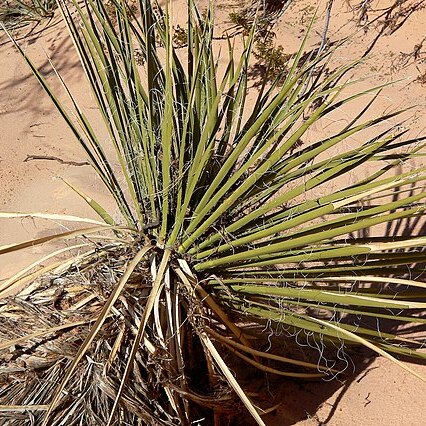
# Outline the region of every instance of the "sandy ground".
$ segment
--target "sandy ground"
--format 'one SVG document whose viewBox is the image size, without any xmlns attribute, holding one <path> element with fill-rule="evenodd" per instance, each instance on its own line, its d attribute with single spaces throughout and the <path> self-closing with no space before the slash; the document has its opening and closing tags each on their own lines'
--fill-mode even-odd
<svg viewBox="0 0 426 426">
<path fill-rule="evenodd" d="M 60 180 L 66 179 L 115 211 L 96 177 L 87 165 L 74 165 L 70 162 L 84 162 L 84 155 L 59 115 L 5 35 L 1 32 L 0 37 L 0 180 L 0 211 L 48 212 L 63 213 L 96 218 L 90 208 Z M 277 411 L 265 418 L 269 425 L 383 425 L 415 426 L 424 424 L 426 411 L 425 384 L 384 359 L 376 359 L 358 371 L 347 382 L 317 383 L 302 383 L 275 381 L 270 383 L 271 400 L 281 404 Z M 374 46 L 367 61 L 359 66 L 356 77 L 365 77 L 369 85 L 395 80 L 401 80 L 384 91 L 372 112 L 378 114 L 393 108 L 411 105 L 418 105 L 410 113 L 406 126 L 410 127 L 410 136 L 426 134 L 426 86 L 415 80 L 426 71 L 426 45 L 420 48 L 417 57 L 409 56 L 423 40 L 426 23 L 426 9 L 412 13 L 398 30 L 391 34 L 387 28 Z M 38 26 L 33 34 L 25 36 L 25 30 L 19 33 L 20 43 L 55 89 L 60 92 L 60 85 L 49 64 L 48 55 L 89 116 L 96 117 L 91 98 L 71 43 L 60 20 L 55 18 L 48 26 Z M 349 7 L 360 2 L 335 1 L 328 37 L 333 41 L 349 34 L 355 34 L 351 42 L 337 54 L 337 61 L 355 59 L 364 53 L 380 31 L 382 21 L 378 21 L 365 32 L 357 26 L 354 11 Z M 312 1 L 294 1 L 276 27 L 276 44 L 281 44 L 290 54 L 294 51 L 314 10 Z M 0 245 L 7 244 L 53 233 L 63 225 L 25 219 L 11 221 L 0 219 Z M 0 256 L 0 281 L 41 255 L 41 249 L 32 249 L 21 255 Z M 218 17 L 226 27 L 229 12 L 237 9 L 240 3 L 230 0 L 219 4 Z M 315 26 L 313 44 L 320 39 L 326 1 L 319 1 L 319 16 Z M 26 160 L 28 156 L 47 156 L 60 158 L 64 163 L 54 160 Z M 413 369 L 426 376 L 426 366 L 411 365 Z M 389 1 L 373 2 L 375 8 L 383 8 Z M 175 13 L 181 6 L 182 2 L 175 2 Z"/>
</svg>

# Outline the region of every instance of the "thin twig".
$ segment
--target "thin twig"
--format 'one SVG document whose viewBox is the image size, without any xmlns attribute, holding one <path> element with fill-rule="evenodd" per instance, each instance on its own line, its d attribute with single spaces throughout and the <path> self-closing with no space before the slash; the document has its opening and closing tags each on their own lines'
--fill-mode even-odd
<svg viewBox="0 0 426 426">
<path fill-rule="evenodd" d="M 90 163 L 86 161 L 83 162 L 67 161 L 55 156 L 34 155 L 27 155 L 27 156 L 24 161 L 25 162 L 31 161 L 34 160 L 47 160 L 56 161 L 62 164 L 77 166 L 83 166 L 90 165 Z"/>
</svg>

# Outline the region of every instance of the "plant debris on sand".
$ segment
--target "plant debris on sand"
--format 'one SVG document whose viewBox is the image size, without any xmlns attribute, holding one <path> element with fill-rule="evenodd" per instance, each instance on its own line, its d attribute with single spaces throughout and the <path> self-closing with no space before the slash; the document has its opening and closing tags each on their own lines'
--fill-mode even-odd
<svg viewBox="0 0 426 426">
<path fill-rule="evenodd" d="M 307 36 L 285 73 L 262 85 L 251 109 L 247 100 L 248 73 L 256 28 L 247 35 L 237 61 L 231 40 L 225 40 L 229 58 L 221 71 L 213 47 L 213 10 L 201 15 L 192 1 L 188 1 L 188 21 L 185 63 L 173 45 L 171 13 L 146 0 L 140 1 L 138 14 L 123 1 L 112 0 L 107 10 L 101 1 L 57 2 L 80 57 L 116 157 L 103 143 L 61 79 L 74 109 L 72 114 L 61 104 L 31 60 L 16 46 L 74 133 L 122 215 L 118 219 L 98 203 L 68 183 L 100 215 L 100 220 L 57 214 L 2 212 L 4 221 L 23 217 L 82 225 L 84 227 L 0 247 L 0 255 L 47 243 L 66 243 L 2 283 L 0 308 L 1 358 L 0 422 L 7 425 L 186 424 L 226 424 L 237 413 L 236 396 L 261 426 L 263 412 L 252 402 L 243 376 L 232 371 L 236 359 L 261 372 L 299 379 L 332 378 L 348 367 L 353 349 L 363 345 L 415 374 L 398 356 L 425 358 L 422 339 L 406 335 L 425 323 L 424 249 L 426 238 L 419 229 L 424 227 L 426 167 L 398 169 L 403 161 L 424 156 L 424 138 L 407 139 L 398 121 L 404 110 L 371 119 L 363 117 L 383 87 L 348 95 L 345 77 L 356 62 L 330 71 L 330 56 L 337 47 L 305 57 Z M 353 108 L 351 118 L 325 136 L 309 130 L 362 96 L 370 96 L 360 111 Z M 349 181 L 355 170 L 369 167 L 369 176 Z M 349 147 L 346 142 L 355 136 L 364 141 Z M 111 18 L 111 3 L 116 16 Z"/>
<path fill-rule="evenodd" d="M 57 387 L 102 310 L 119 282 L 127 263 L 137 253 L 131 248 L 118 248 L 113 245 L 102 249 L 92 260 L 85 261 L 67 271 L 66 275 L 46 275 L 16 296 L 1 303 L 2 327 L 1 336 L 4 341 L 14 335 L 14 340 L 0 346 L 3 350 L 6 346 L 14 349 L 3 357 L 3 366 L 0 371 L 5 378 L 0 396 L 2 403 L 12 407 L 1 415 L 9 419 L 7 424 L 23 424 L 31 418 L 40 419 L 39 413 L 47 410 Z M 111 413 L 132 343 L 135 338 L 152 286 L 150 270 L 153 266 L 144 258 L 134 270 L 116 304 L 106 319 L 94 342 L 69 380 L 69 385 L 51 424 L 74 424 L 106 424 Z M 171 318 L 170 328 L 156 331 L 155 323 L 149 324 L 143 339 L 146 350 L 139 350 L 133 362 L 132 380 L 123 388 L 119 420 L 123 424 L 140 424 L 155 419 L 155 424 L 177 424 L 179 417 L 163 408 L 170 395 L 176 392 L 183 397 L 200 402 L 224 412 L 231 410 L 229 391 L 218 382 L 211 391 L 214 396 L 210 404 L 208 398 L 202 395 L 210 385 L 193 376 L 194 382 L 184 385 L 181 368 L 171 357 L 177 357 L 176 351 L 190 352 L 194 337 L 188 324 L 180 324 L 179 336 L 185 341 L 185 348 L 174 347 L 173 326 L 181 316 L 198 328 L 201 320 L 192 313 L 199 311 L 199 306 L 192 306 L 193 301 L 184 288 L 172 289 L 169 284 L 167 301 L 177 306 L 176 318 Z M 165 300 L 160 299 L 154 310 L 156 322 L 169 314 L 164 309 Z M 186 359 L 195 365 L 185 367 L 202 372 L 202 366 L 197 358 L 186 353 Z M 176 409 L 184 409 L 176 399 Z M 200 396 L 196 391 L 201 385 Z"/>
</svg>

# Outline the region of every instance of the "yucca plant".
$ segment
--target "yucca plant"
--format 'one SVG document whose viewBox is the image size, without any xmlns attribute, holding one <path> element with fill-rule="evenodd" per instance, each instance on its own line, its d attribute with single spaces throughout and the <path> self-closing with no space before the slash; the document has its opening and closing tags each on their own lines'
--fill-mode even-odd
<svg viewBox="0 0 426 426">
<path fill-rule="evenodd" d="M 41 20 L 44 18 L 52 17 L 56 6 L 56 0 L 5 0 L 0 7 L 0 22 L 2 22 L 9 28 L 15 28 L 25 26 L 32 22 L 36 22 Z"/>
<path fill-rule="evenodd" d="M 69 183 L 96 211 L 102 220 L 52 214 L 2 213 L 3 218 L 29 217 L 87 224 L 82 228 L 1 247 L 0 253 L 8 253 L 41 244 L 66 241 L 67 245 L 51 252 L 2 284 L 2 295 L 21 288 L 16 296 L 1 300 L 0 311 L 5 380 L 0 393 L 1 415 L 8 415 L 7 424 L 79 425 L 109 424 L 224 424 L 235 413 L 234 394 L 238 396 L 259 424 L 264 424 L 260 411 L 249 398 L 236 360 L 266 373 L 308 380 L 333 376 L 344 369 L 357 346 L 364 346 L 412 371 L 396 357 L 406 356 L 424 359 L 423 340 L 405 335 L 425 323 L 424 236 L 406 235 L 402 228 L 404 221 L 413 229 L 423 223 L 425 167 L 396 172 L 402 161 L 424 155 L 424 138 L 405 140 L 395 112 L 373 119 L 363 119 L 381 87 L 350 95 L 345 77 L 356 61 L 329 72 L 331 51 L 306 58 L 304 40 L 284 80 L 262 85 L 251 108 L 247 100 L 247 77 L 255 28 L 245 40 L 237 61 L 232 41 L 228 40 L 228 61 L 222 70 L 215 55 L 212 7 L 202 17 L 192 1 L 188 1 L 188 42 L 185 52 L 173 49 L 170 12 L 147 0 L 140 1 L 140 15 L 134 17 L 122 1 L 114 0 L 117 18 L 112 20 L 101 1 L 85 0 L 83 5 L 74 0 L 57 2 L 73 40 L 108 133 L 110 146 L 104 145 L 64 84 L 74 109 L 72 114 L 57 98 L 25 53 L 20 51 L 78 139 L 121 213 L 120 219 Z M 350 121 L 323 138 L 306 137 L 315 125 L 362 96 L 370 96 L 362 110 L 353 112 Z M 371 175 L 349 183 L 347 176 L 371 164 Z M 348 148 L 346 142 L 357 135 L 365 141 Z M 387 226 L 389 231 L 384 237 L 379 231 Z"/>
</svg>

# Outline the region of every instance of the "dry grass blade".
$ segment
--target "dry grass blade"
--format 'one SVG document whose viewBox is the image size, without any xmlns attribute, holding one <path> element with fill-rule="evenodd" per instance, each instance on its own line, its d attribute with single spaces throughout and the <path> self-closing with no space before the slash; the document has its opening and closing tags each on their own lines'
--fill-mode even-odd
<svg viewBox="0 0 426 426">
<path fill-rule="evenodd" d="M 72 323 L 65 324 L 45 330 L 41 330 L 37 332 L 15 339 L 4 342 L 0 342 L 0 350 L 2 350 L 30 340 L 39 338 L 40 337 L 55 333 L 59 331 L 76 327 L 87 324 L 90 321 L 80 321 Z"/>
<path fill-rule="evenodd" d="M 36 261 L 19 271 L 11 277 L 3 282 L 0 286 L 0 294 L 14 284 L 24 275 L 28 272 L 52 258 L 62 254 L 69 251 L 78 249 L 89 246 L 89 244 L 80 244 L 60 249 L 49 254 Z"/>
<path fill-rule="evenodd" d="M 6 218 L 10 219 L 15 218 L 34 218 L 50 220 L 55 221 L 64 221 L 84 223 L 89 223 L 104 226 L 106 222 L 103 222 L 88 218 L 83 218 L 76 216 L 62 214 L 40 213 L 28 213 L 6 212 L 0 212 L 0 218 Z"/>
<path fill-rule="evenodd" d="M 45 411 L 47 410 L 49 406 L 47 405 L 24 405 L 18 406 L 10 405 L 6 406 L 4 405 L 0 405 L 0 412 L 18 412 L 39 411 Z"/>
<path fill-rule="evenodd" d="M 248 364 L 253 366 L 257 368 L 257 369 L 266 373 L 270 373 L 275 375 L 294 378 L 303 379 L 316 379 L 325 377 L 325 373 L 300 373 L 288 371 L 281 370 L 271 367 L 266 366 L 254 360 L 240 352 L 231 345 L 224 343 L 225 348 L 226 347 L 233 353 Z"/>
<path fill-rule="evenodd" d="M 148 320 L 151 315 L 157 295 L 162 283 L 168 265 L 171 252 L 167 248 L 164 252 L 162 259 L 155 277 L 155 279 L 143 312 L 137 332 L 136 337 L 132 345 L 130 353 L 122 379 L 108 420 L 108 426 L 110 426 L 113 420 L 114 415 L 121 397 L 123 389 L 127 382 L 128 376 L 140 344 L 143 337 Z M 134 264 L 136 266 L 137 264 L 148 251 L 151 248 L 147 248 L 143 253 L 138 262 Z"/>
<path fill-rule="evenodd" d="M 201 338 L 206 347 L 218 365 L 220 369 L 234 390 L 246 407 L 259 426 L 266 426 L 266 425 L 261 418 L 256 408 L 250 400 L 239 384 L 230 370 L 228 366 L 214 346 L 209 337 L 205 333 L 201 333 Z"/>
<path fill-rule="evenodd" d="M 185 279 L 192 284 L 195 290 L 199 295 L 202 301 L 206 303 L 209 307 L 221 320 L 226 327 L 246 346 L 250 348 L 251 345 L 248 339 L 244 336 L 243 332 L 234 322 L 229 319 L 227 314 L 223 310 L 207 292 L 203 288 L 200 284 L 196 282 L 196 279 L 186 261 L 180 258 L 179 264 L 182 268 L 188 274 L 190 278 L 186 277 L 181 270 L 177 269 L 176 268 L 176 272 L 182 280 Z"/>
<path fill-rule="evenodd" d="M 16 244 L 11 244 L 0 246 L 0 255 L 3 254 L 9 253 L 49 242 L 54 242 L 59 240 L 75 238 L 76 237 L 83 237 L 104 231 L 129 231 L 129 228 L 117 226 L 102 225 L 104 226 L 101 226 L 76 230 L 72 230 L 65 232 L 51 235 L 26 241 Z"/>
<path fill-rule="evenodd" d="M 28 284 L 36 281 L 40 277 L 52 271 L 57 274 L 65 272 L 68 269 L 73 265 L 81 263 L 88 260 L 94 255 L 98 256 L 102 253 L 95 250 L 87 251 L 82 254 L 73 256 L 64 260 L 60 260 L 56 262 L 40 267 L 33 272 L 16 279 L 8 280 L 0 286 L 0 298 L 5 297 L 24 287 Z M 48 260 L 51 256 L 46 256 Z"/>
</svg>

